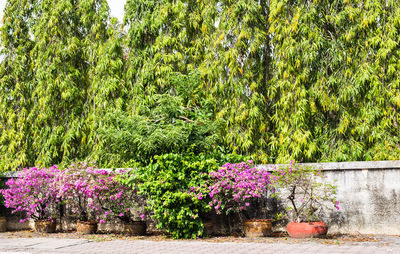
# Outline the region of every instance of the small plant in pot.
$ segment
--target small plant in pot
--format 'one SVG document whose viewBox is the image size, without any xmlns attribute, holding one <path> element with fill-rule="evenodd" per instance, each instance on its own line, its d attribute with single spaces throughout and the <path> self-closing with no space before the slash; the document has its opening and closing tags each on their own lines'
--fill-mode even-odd
<svg viewBox="0 0 400 254">
<path fill-rule="evenodd" d="M 101 207 L 97 201 L 102 192 L 101 186 L 98 185 L 99 176 L 95 168 L 89 166 L 84 162 L 78 162 L 80 163 L 73 164 L 59 174 L 58 181 L 58 197 L 62 199 L 67 208 L 72 214 L 76 216 L 77 220 L 76 228 L 78 233 L 89 234 L 97 232 L 97 224 L 101 211 Z"/>
<path fill-rule="evenodd" d="M 277 220 L 286 217 L 290 222 L 287 226 L 287 231 L 290 236 L 296 238 L 320 237 L 326 235 L 328 227 L 321 219 L 322 215 L 328 210 L 339 209 L 339 203 L 336 198 L 336 191 L 337 187 L 331 184 L 326 182 L 325 177 L 321 169 L 306 166 L 296 165 L 291 162 L 290 166 L 274 170 L 274 185 L 277 189 L 279 197 L 287 197 L 281 200 L 286 204 L 284 215 L 281 213 L 277 215 Z"/>
<path fill-rule="evenodd" d="M 20 212 L 26 216 L 20 221 L 22 222 L 33 218 L 35 225 L 35 231 L 40 232 L 53 233 L 56 229 L 56 223 L 54 218 L 56 211 L 56 207 L 59 201 L 57 197 L 57 192 L 56 179 L 59 172 L 56 166 L 48 168 L 37 168 L 39 167 L 26 168 L 20 173 L 16 179 L 10 179 L 5 183 L 8 188 L 0 190 L 4 198 L 5 207 L 12 209 L 12 213 Z"/>
<path fill-rule="evenodd" d="M 98 195 L 97 200 L 103 212 L 100 223 L 105 223 L 105 221 L 111 218 L 115 218 L 121 221 L 124 225 L 124 232 L 129 235 L 137 236 L 146 234 L 146 222 L 145 220 L 146 216 L 145 209 L 146 203 L 144 198 L 137 194 L 136 190 L 129 187 L 123 184 L 119 181 L 119 174 L 122 174 L 126 172 L 120 170 L 117 175 L 113 171 L 103 170 L 99 170 L 95 173 L 98 175 L 98 185 L 101 190 L 101 195 Z"/>
<path fill-rule="evenodd" d="M 264 169 L 255 168 L 251 161 L 234 164 L 227 163 L 217 171 L 209 173 L 213 183 L 209 188 L 211 200 L 210 204 L 218 214 L 223 211 L 227 214 L 231 212 L 240 213 L 244 211 L 251 205 L 251 201 L 255 199 L 267 197 L 270 181 L 271 173 Z M 246 236 L 252 237 L 269 236 L 272 232 L 272 225 L 270 219 L 248 219 L 244 221 L 244 232 Z"/>
</svg>

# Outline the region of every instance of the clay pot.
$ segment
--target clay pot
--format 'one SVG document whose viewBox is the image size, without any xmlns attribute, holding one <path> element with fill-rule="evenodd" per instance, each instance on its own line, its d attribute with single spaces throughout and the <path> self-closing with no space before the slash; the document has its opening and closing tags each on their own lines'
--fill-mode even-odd
<svg viewBox="0 0 400 254">
<path fill-rule="evenodd" d="M 76 226 L 77 233 L 86 234 L 92 234 L 96 233 L 98 224 L 96 223 L 98 222 L 91 220 L 93 221 L 79 221 L 78 219 Z"/>
<path fill-rule="evenodd" d="M 54 233 L 56 230 L 56 224 L 55 220 L 45 219 L 47 220 L 35 220 L 34 223 L 34 227 L 36 232 L 45 233 Z"/>
<path fill-rule="evenodd" d="M 324 223 L 320 221 L 321 222 L 299 222 L 301 223 L 294 222 L 290 222 L 287 226 L 287 231 L 290 236 L 294 238 L 301 238 L 320 237 L 324 236 L 327 234 L 328 226 Z"/>
<path fill-rule="evenodd" d="M 267 219 L 251 219 L 253 220 L 248 220 L 244 222 L 244 232 L 247 238 L 248 237 L 261 237 L 270 236 L 272 232 L 272 227 L 271 220 Z"/>
<path fill-rule="evenodd" d="M 133 221 L 133 222 L 125 224 L 124 226 L 124 230 L 125 234 L 132 236 L 141 236 L 146 235 L 146 221 Z"/>
<path fill-rule="evenodd" d="M 0 232 L 5 232 L 7 229 L 7 222 L 5 217 L 0 217 Z"/>
<path fill-rule="evenodd" d="M 203 222 L 204 227 L 205 231 L 208 236 L 215 234 L 214 225 L 211 221 L 205 221 L 207 222 Z"/>
</svg>

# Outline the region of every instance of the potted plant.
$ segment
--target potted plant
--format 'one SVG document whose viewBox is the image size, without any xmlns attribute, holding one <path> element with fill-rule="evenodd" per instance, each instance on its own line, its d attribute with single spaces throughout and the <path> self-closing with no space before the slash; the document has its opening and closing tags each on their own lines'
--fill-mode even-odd
<svg viewBox="0 0 400 254">
<path fill-rule="evenodd" d="M 320 220 L 326 210 L 330 210 L 335 208 L 339 210 L 339 203 L 336 198 L 336 186 L 324 181 L 325 177 L 319 168 L 294 165 L 292 161 L 289 166 L 274 170 L 274 185 L 281 196 L 286 196 L 286 214 L 278 214 L 278 219 L 285 215 L 290 222 L 287 226 L 287 231 L 290 236 L 296 238 L 319 237 L 326 235 L 328 227 L 325 223 Z"/>
<path fill-rule="evenodd" d="M 30 168 L 25 168 L 16 179 L 10 179 L 6 182 L 7 188 L 1 190 L 1 193 L 4 197 L 5 206 L 12 209 L 12 213 L 21 212 L 25 215 L 25 218 L 20 221 L 23 222 L 29 219 L 33 219 L 35 224 L 35 230 L 38 232 L 45 232 L 50 233 L 55 232 L 56 228 L 54 217 L 56 210 L 56 206 L 59 201 L 57 197 L 56 178 L 59 173 L 59 171 L 56 166 L 48 168 L 40 168 L 36 167 Z"/>
<path fill-rule="evenodd" d="M 228 163 L 224 165 L 217 171 L 209 173 L 213 183 L 209 186 L 211 200 L 210 205 L 215 209 L 217 214 L 221 213 L 223 211 L 226 213 L 234 212 L 238 213 L 250 206 L 252 200 L 263 197 L 266 198 L 270 182 L 270 177 L 271 173 L 264 169 L 255 168 L 251 160 L 246 163 L 244 162 L 237 164 L 232 164 Z M 244 226 L 243 230 L 246 236 L 251 237 L 269 236 L 272 232 L 272 228 L 271 219 L 249 219 L 244 221 Z"/>
<path fill-rule="evenodd" d="M 105 170 L 99 170 L 95 173 L 98 175 L 98 186 L 102 194 L 97 196 L 97 200 L 103 212 L 101 223 L 110 218 L 116 218 L 124 224 L 124 232 L 129 235 L 137 236 L 146 234 L 146 222 L 145 220 L 146 216 L 144 208 L 146 204 L 144 198 L 137 194 L 136 190 L 122 184 L 118 179 L 119 175 L 114 173 L 113 171 Z M 122 170 L 119 174 L 125 173 Z"/>
<path fill-rule="evenodd" d="M 79 163 L 73 164 L 59 174 L 58 181 L 58 197 L 62 199 L 68 210 L 77 217 L 76 229 L 78 233 L 89 234 L 97 232 L 97 225 L 101 209 L 101 207 L 97 201 L 100 194 L 101 196 L 101 189 L 98 185 L 98 177 L 96 169 L 87 165 L 84 161 Z"/>
<path fill-rule="evenodd" d="M 0 219 L 0 232 L 6 232 L 7 230 L 7 220 L 5 216 L 1 216 Z"/>
</svg>

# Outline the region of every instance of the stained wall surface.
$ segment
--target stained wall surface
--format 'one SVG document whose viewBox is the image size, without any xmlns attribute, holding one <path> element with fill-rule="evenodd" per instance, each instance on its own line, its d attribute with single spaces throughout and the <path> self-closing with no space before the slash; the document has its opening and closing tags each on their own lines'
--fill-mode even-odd
<svg viewBox="0 0 400 254">
<path fill-rule="evenodd" d="M 301 165 L 308 165 L 322 168 L 327 177 L 326 180 L 338 186 L 338 193 L 337 197 L 340 202 L 340 211 L 330 211 L 323 220 L 330 226 L 329 233 L 370 234 L 379 234 L 400 235 L 400 161 L 375 161 L 373 162 L 352 162 L 330 163 L 321 163 L 315 164 L 307 163 Z M 269 167 L 272 165 L 261 165 L 259 167 Z M 280 165 L 274 165 L 279 167 Z"/>
</svg>

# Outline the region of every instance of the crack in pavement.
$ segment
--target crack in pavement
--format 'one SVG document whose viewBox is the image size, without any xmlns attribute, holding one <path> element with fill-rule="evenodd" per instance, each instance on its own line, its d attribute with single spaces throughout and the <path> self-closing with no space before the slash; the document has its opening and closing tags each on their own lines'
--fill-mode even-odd
<svg viewBox="0 0 400 254">
<path fill-rule="evenodd" d="M 90 243 L 94 241 L 86 240 L 86 241 L 82 241 L 80 242 L 74 243 L 67 245 L 55 248 L 56 250 L 69 247 L 77 246 Z"/>
</svg>

